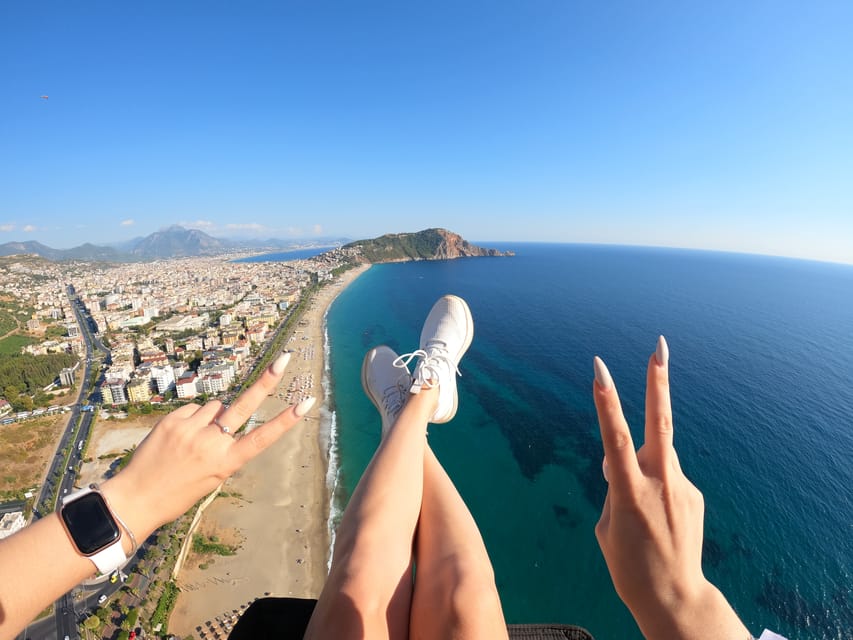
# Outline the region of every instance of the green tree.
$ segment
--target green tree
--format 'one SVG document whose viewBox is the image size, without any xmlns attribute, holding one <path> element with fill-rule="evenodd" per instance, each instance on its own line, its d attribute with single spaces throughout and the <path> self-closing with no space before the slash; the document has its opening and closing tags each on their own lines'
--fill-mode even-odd
<svg viewBox="0 0 853 640">
<path fill-rule="evenodd" d="M 95 615 L 90 615 L 85 619 L 83 624 L 85 628 L 91 631 L 97 631 L 101 624 L 101 620 Z"/>
</svg>

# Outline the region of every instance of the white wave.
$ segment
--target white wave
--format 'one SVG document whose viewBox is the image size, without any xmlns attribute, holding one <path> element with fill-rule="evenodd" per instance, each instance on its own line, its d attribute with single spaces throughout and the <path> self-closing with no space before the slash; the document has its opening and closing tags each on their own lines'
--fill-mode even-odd
<svg viewBox="0 0 853 640">
<path fill-rule="evenodd" d="M 327 323 L 328 308 L 323 317 L 323 324 L 324 338 L 323 342 L 324 356 L 324 369 L 322 379 L 322 385 L 326 401 L 320 411 L 321 415 L 320 441 L 321 449 L 325 452 L 327 464 L 326 483 L 330 499 L 327 526 L 330 541 L 327 562 L 327 571 L 330 571 L 336 536 L 337 525 L 341 516 L 340 509 L 337 503 L 336 496 L 338 489 L 340 474 L 338 447 L 338 434 L 336 414 L 333 408 L 331 386 L 330 363 L 330 348 Z"/>
</svg>

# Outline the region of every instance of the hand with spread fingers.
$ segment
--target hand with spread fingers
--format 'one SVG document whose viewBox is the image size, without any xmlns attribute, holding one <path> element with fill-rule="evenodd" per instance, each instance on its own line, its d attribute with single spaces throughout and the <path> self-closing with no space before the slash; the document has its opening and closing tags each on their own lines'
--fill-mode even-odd
<svg viewBox="0 0 853 640">
<path fill-rule="evenodd" d="M 645 411 L 645 433 L 643 446 L 636 452 L 611 375 L 601 358 L 594 359 L 594 396 L 604 448 L 603 472 L 608 483 L 608 493 L 595 532 L 617 592 L 630 610 L 645 636 L 650 639 L 746 640 L 752 637 L 721 593 L 705 578 L 701 568 L 704 504 L 702 494 L 683 474 L 673 444 L 673 426 L 668 377 L 668 346 L 662 335 L 648 364 Z"/>
<path fill-rule="evenodd" d="M 237 433 L 264 399 L 277 385 L 288 363 L 290 354 L 280 355 L 253 385 L 245 391 L 228 407 L 215 400 L 201 406 L 193 404 L 183 406 L 163 418 L 139 446 L 125 469 L 103 485 L 103 490 L 115 511 L 126 515 L 127 525 L 139 537 L 176 518 L 296 424 L 314 404 L 313 397 L 288 408 L 269 421 L 245 435 Z"/>
<path fill-rule="evenodd" d="M 312 406 L 314 399 L 310 398 L 290 407 L 244 436 L 234 435 L 280 381 L 289 360 L 289 354 L 281 354 L 229 408 L 216 401 L 202 405 L 186 405 L 165 416 L 138 447 L 127 467 L 101 486 L 94 485 L 68 495 L 57 512 L 49 514 L 0 542 L 0 575 L 15 575 L 15 581 L 0 581 L 0 640 L 13 637 L 46 606 L 96 571 L 107 573 L 120 566 L 155 529 L 179 516 L 247 462 L 260 453 L 298 422 Z"/>
</svg>

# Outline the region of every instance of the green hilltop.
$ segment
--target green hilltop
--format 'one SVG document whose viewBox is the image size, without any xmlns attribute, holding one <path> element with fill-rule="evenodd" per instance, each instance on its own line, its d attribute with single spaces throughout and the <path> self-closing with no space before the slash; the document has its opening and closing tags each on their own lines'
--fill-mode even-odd
<svg viewBox="0 0 853 640">
<path fill-rule="evenodd" d="M 513 255 L 513 252 L 502 252 L 495 249 L 482 248 L 470 243 L 457 234 L 444 229 L 434 228 L 412 233 L 389 234 L 373 239 L 357 241 L 346 245 L 342 248 L 356 251 L 365 262 L 376 263 L 418 260 L 435 260 L 452 259 L 464 257 L 499 256 Z"/>
</svg>

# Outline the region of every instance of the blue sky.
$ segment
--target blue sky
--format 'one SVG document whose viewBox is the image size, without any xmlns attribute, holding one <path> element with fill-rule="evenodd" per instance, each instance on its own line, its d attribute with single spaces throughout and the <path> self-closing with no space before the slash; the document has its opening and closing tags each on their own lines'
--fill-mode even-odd
<svg viewBox="0 0 853 640">
<path fill-rule="evenodd" d="M 853 262 L 853 2 L 601 2 L 560 0 L 389 2 L 304 0 L 297 2 L 47 2 L 9 0 L 0 5 L 0 242 L 34 239 L 55 247 L 121 241 L 178 222 L 216 235 L 299 238 L 327 235 L 359 238 L 441 225 L 474 240 L 597 242 L 709 248 Z"/>
</svg>

